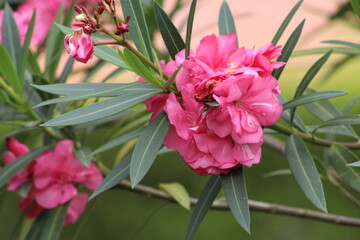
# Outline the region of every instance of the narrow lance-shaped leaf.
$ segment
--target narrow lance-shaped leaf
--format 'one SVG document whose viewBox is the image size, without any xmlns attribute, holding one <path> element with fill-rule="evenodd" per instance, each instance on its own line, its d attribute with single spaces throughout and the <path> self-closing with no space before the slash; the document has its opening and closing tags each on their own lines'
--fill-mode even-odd
<svg viewBox="0 0 360 240">
<path fill-rule="evenodd" d="M 121 136 L 120 137 L 108 142 L 100 147 L 96 149 L 92 152 L 91 153 L 92 156 L 110 149 L 120 145 L 134 139 L 139 137 L 144 129 L 142 128 L 140 128 Z"/>
<path fill-rule="evenodd" d="M 43 224 L 41 233 L 40 234 L 40 239 L 38 240 L 56 240 L 60 238 L 61 233 L 63 226 L 64 221 L 67 211 L 67 205 L 61 205 L 53 209 L 47 210 L 45 217 L 45 220 Z"/>
<path fill-rule="evenodd" d="M 141 52 L 151 60 L 153 59 L 152 55 L 151 46 L 151 41 L 149 32 L 143 10 L 140 0 L 120 0 L 123 12 L 124 17 L 130 16 L 130 21 L 129 23 L 130 27 L 130 31 L 131 37 L 135 44 L 138 50 Z"/>
<path fill-rule="evenodd" d="M 190 8 L 188 17 L 187 22 L 186 38 L 185 47 L 185 58 L 187 59 L 190 54 L 191 37 L 192 33 L 193 24 L 195 12 L 197 1 L 198 0 L 193 0 Z"/>
<path fill-rule="evenodd" d="M 323 189 L 319 174 L 317 170 L 313 159 L 311 154 L 303 141 L 299 136 L 293 134 L 287 139 L 285 148 L 286 156 L 291 171 L 294 176 L 297 183 L 304 193 L 307 198 L 317 207 L 322 210 L 326 212 L 326 203 Z"/>
<path fill-rule="evenodd" d="M 101 96 L 105 94 L 110 94 L 114 92 L 115 92 L 138 85 L 142 84 L 144 83 L 138 82 L 133 82 L 135 83 L 130 83 L 121 85 L 117 87 L 110 86 L 90 91 L 83 93 L 68 95 L 64 97 L 52 99 L 42 102 L 39 104 L 34 107 L 37 107 L 64 102 L 65 102 L 84 99 Z"/>
<path fill-rule="evenodd" d="M 191 240 L 193 236 L 194 236 L 202 221 L 206 215 L 207 213 L 211 208 L 213 203 L 221 188 L 221 183 L 220 178 L 218 175 L 215 175 L 211 176 L 206 185 L 202 191 L 193 211 L 188 227 L 186 236 L 186 240 Z"/>
<path fill-rule="evenodd" d="M 161 81 L 157 75 L 152 72 L 147 68 L 145 66 L 135 54 L 131 52 L 126 48 L 125 48 L 123 53 L 120 51 L 118 51 L 119 54 L 121 59 L 130 67 L 130 71 L 134 72 L 141 77 L 146 81 L 156 86 L 161 88 L 164 83 L 164 82 Z"/>
<path fill-rule="evenodd" d="M 356 102 L 360 100 L 360 95 L 356 96 L 347 103 L 344 107 L 341 112 L 344 114 L 347 114 L 350 110 L 355 104 Z"/>
<path fill-rule="evenodd" d="M 355 48 L 360 48 L 360 44 L 355 43 L 346 41 L 336 40 L 325 40 L 327 41 L 322 41 L 322 43 L 333 44 L 347 46 Z"/>
<path fill-rule="evenodd" d="M 23 89 L 18 78 L 15 65 L 11 58 L 11 57 L 8 52 L 3 45 L 0 45 L 0 57 L 1 61 L 0 68 L 0 73 L 5 79 L 10 86 L 18 93 L 22 93 Z"/>
<path fill-rule="evenodd" d="M 360 167 L 360 158 L 359 161 L 347 164 L 346 165 L 346 166 L 353 167 Z"/>
<path fill-rule="evenodd" d="M 45 146 L 40 148 L 39 148 L 19 157 L 15 160 L 9 164 L 0 169 L 0 188 L 6 184 L 6 182 L 18 172 L 24 168 L 39 155 L 44 151 L 49 148 L 49 146 Z"/>
<path fill-rule="evenodd" d="M 354 11 L 358 17 L 359 19 L 360 17 L 360 1 L 358 0 L 350 0 L 351 5 Z"/>
<path fill-rule="evenodd" d="M 335 169 L 336 171 L 351 187 L 360 192 L 360 169 L 351 167 L 349 167 L 349 165 L 358 163 L 360 159 L 351 151 L 343 145 L 335 144 L 328 149 L 329 157 L 330 162 Z"/>
<path fill-rule="evenodd" d="M 229 7 L 228 3 L 224 0 L 221 6 L 220 11 L 218 22 L 219 31 L 220 35 L 224 35 L 232 32 L 236 34 L 236 29 L 233 16 Z"/>
<path fill-rule="evenodd" d="M 145 129 L 141 135 L 136 145 L 131 159 L 130 170 L 130 174 L 131 184 L 134 188 L 136 184 L 138 184 L 148 171 L 153 163 L 156 157 L 164 139 L 169 127 L 170 123 L 165 112 L 160 112 L 150 123 Z"/>
<path fill-rule="evenodd" d="M 66 82 L 67 78 L 68 78 L 72 71 L 73 66 L 75 62 L 75 59 L 70 56 L 68 59 L 68 60 L 64 68 L 60 77 L 57 81 L 58 83 L 62 83 Z"/>
<path fill-rule="evenodd" d="M 325 63 L 328 59 L 332 52 L 332 50 L 328 52 L 322 57 L 313 65 L 311 67 L 307 72 L 300 83 L 300 84 L 296 90 L 294 97 L 294 99 L 300 96 L 302 96 L 308 86 L 312 80 Z M 290 117 L 292 123 L 294 116 L 296 109 L 296 107 L 292 108 L 291 109 L 291 115 Z"/>
<path fill-rule="evenodd" d="M 23 87 L 25 75 L 26 69 L 28 62 L 28 57 L 30 49 L 29 48 L 30 44 L 32 39 L 33 33 L 36 17 L 36 10 L 34 10 L 30 22 L 29 22 L 27 31 L 24 43 L 22 48 L 21 57 L 20 68 L 18 69 L 19 81 Z"/>
<path fill-rule="evenodd" d="M 294 127 L 303 132 L 307 132 L 307 130 L 304 123 L 301 118 L 300 118 L 298 114 L 295 113 L 294 115 L 293 124 Z M 289 109 L 282 111 L 282 117 L 286 122 L 291 123 L 290 116 L 290 109 Z M 277 95 L 278 100 L 283 104 L 287 102 L 287 100 L 281 95 Z"/>
<path fill-rule="evenodd" d="M 2 30 L 0 34 L 2 34 L 2 43 L 5 48 L 6 48 L 15 64 L 14 63 L 15 67 L 16 70 L 19 65 L 20 67 L 21 57 L 21 47 L 20 38 L 17 25 L 12 10 L 8 4 L 6 4 L 4 9 L 2 23 Z"/>
<path fill-rule="evenodd" d="M 301 5 L 303 1 L 302 0 L 298 2 L 292 9 L 282 23 L 275 35 L 271 42 L 272 42 L 273 45 L 276 45 L 281 37 L 283 33 L 292 19 L 295 14 Z"/>
<path fill-rule="evenodd" d="M 292 57 L 296 57 L 314 55 L 321 55 L 331 50 L 333 50 L 333 54 L 342 54 L 355 56 L 360 54 L 360 49 L 353 48 L 347 47 L 326 47 L 324 48 L 319 48 L 309 49 L 298 51 L 293 52 L 291 56 Z"/>
<path fill-rule="evenodd" d="M 360 124 L 360 115 L 346 115 L 348 116 L 343 116 L 334 118 L 327 121 L 315 129 L 313 131 L 314 134 L 319 128 L 330 126 L 345 125 L 355 125 Z"/>
<path fill-rule="evenodd" d="M 168 16 L 156 1 L 154 1 L 154 9 L 156 18 L 160 32 L 167 48 L 171 57 L 175 60 L 175 55 L 183 49 L 185 48 L 185 43 L 177 29 L 174 25 L 171 20 Z"/>
<path fill-rule="evenodd" d="M 190 198 L 188 193 L 183 185 L 177 182 L 172 182 L 174 183 L 161 183 L 159 184 L 159 188 L 167 193 L 183 207 L 188 210 L 190 210 Z"/>
<path fill-rule="evenodd" d="M 341 91 L 320 91 L 322 92 L 318 92 L 312 93 L 298 97 L 284 104 L 284 109 L 288 109 L 294 107 L 302 105 L 316 101 L 328 99 L 341 96 L 348 94 L 347 92 Z"/>
<path fill-rule="evenodd" d="M 224 190 L 225 197 L 229 205 L 230 210 L 237 221 L 243 228 L 246 232 L 250 233 L 250 215 L 248 201 L 245 179 L 243 172 L 243 168 L 242 167 L 231 171 L 227 174 L 221 174 L 221 183 Z"/>
<path fill-rule="evenodd" d="M 305 21 L 304 19 L 299 25 L 293 32 L 285 44 L 283 49 L 282 50 L 282 55 L 276 60 L 282 62 L 287 62 L 291 55 L 300 37 Z M 274 70 L 273 69 L 272 75 L 278 80 L 285 66 L 282 67 Z"/>
<path fill-rule="evenodd" d="M 133 106 L 134 106 L 161 92 L 160 90 L 153 90 L 152 92 L 148 91 L 141 91 L 133 93 L 128 93 L 115 98 L 105 100 L 77 109 L 55 118 L 43 124 L 42 126 L 63 126 L 74 125 L 94 121 L 106 117 L 114 115 Z"/>
<path fill-rule="evenodd" d="M 100 184 L 91 195 L 89 199 L 90 200 L 94 198 L 105 191 L 113 187 L 130 175 L 130 163 L 131 155 L 128 155 L 110 172 Z"/>
</svg>

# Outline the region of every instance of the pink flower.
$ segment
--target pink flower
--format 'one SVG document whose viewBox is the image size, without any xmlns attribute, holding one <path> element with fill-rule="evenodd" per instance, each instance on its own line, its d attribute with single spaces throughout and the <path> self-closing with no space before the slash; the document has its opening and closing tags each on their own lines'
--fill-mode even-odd
<svg viewBox="0 0 360 240">
<path fill-rule="evenodd" d="M 34 197 L 38 204 L 44 208 L 53 208 L 59 205 L 67 202 L 79 193 L 73 183 L 79 183 L 92 190 L 93 190 L 99 185 L 103 178 L 95 163 L 91 163 L 89 168 L 83 166 L 72 152 L 73 142 L 69 140 L 59 141 L 54 151 L 46 151 L 41 156 L 36 159 L 36 164 L 34 167 L 33 183 L 36 190 L 34 194 Z"/>
<path fill-rule="evenodd" d="M 274 62 L 273 60 L 281 55 L 280 46 L 266 45 L 257 49 L 236 48 L 236 37 L 234 33 L 217 37 L 213 35 L 203 38 L 198 48 L 190 53 L 189 60 L 184 59 L 184 50 L 177 54 L 175 60 L 165 66 L 171 66 L 170 75 L 180 64 L 184 64 L 176 78 L 176 85 L 181 95 L 176 97 L 174 93 L 155 96 L 147 102 L 148 110 L 156 114 L 163 110 L 167 113 L 171 125 L 164 142 L 167 147 L 178 151 L 189 166 L 200 175 L 227 173 L 232 169 L 244 165 L 249 167 L 260 161 L 263 132 L 262 127 L 272 125 L 280 118 L 282 111 L 282 106 L 275 96 L 281 92 L 276 79 L 271 76 L 272 70 L 283 66 L 283 62 Z"/>
<path fill-rule="evenodd" d="M 46 151 L 43 153 L 24 169 L 19 172 L 8 182 L 9 186 L 9 190 L 16 191 L 21 184 L 30 183 L 31 187 L 29 192 L 26 197 L 20 197 L 20 207 L 25 214 L 27 218 L 32 218 L 36 217 L 45 209 L 51 209 L 63 204 L 71 202 L 67 214 L 65 224 L 75 222 L 78 217 L 84 210 L 88 196 L 87 194 L 79 194 L 75 184 L 81 184 L 93 191 L 100 184 L 103 179 L 102 175 L 95 163 L 91 163 L 89 167 L 84 167 L 72 152 L 73 145 L 73 141 L 69 140 L 65 140 L 57 143 L 55 149 Z M 29 151 L 27 146 L 10 137 L 7 142 L 8 151 L 4 153 L 4 163 L 8 164 Z"/>
<path fill-rule="evenodd" d="M 92 55 L 94 51 L 94 44 L 91 36 L 83 31 L 84 30 L 79 30 L 67 35 L 66 36 L 64 40 L 64 45 L 67 52 L 74 58 L 78 61 L 84 63 L 85 63 L 90 59 L 92 58 Z"/>
<path fill-rule="evenodd" d="M 15 160 L 17 158 L 29 152 L 29 148 L 25 145 L 13 138 L 7 138 L 6 141 L 6 145 L 9 151 L 5 152 L 3 155 L 3 160 L 5 165 L 9 164 Z M 30 163 L 26 168 L 22 170 L 17 173 L 7 182 L 9 186 L 8 185 L 8 190 L 13 191 L 17 191 L 18 187 L 25 183 L 29 181 L 33 172 L 33 169 L 34 163 Z"/>
</svg>

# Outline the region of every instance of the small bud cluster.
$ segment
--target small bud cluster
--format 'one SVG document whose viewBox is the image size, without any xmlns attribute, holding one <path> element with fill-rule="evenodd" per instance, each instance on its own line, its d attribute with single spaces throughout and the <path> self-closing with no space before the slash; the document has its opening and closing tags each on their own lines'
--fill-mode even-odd
<svg viewBox="0 0 360 240">
<path fill-rule="evenodd" d="M 128 23 L 130 19 L 130 16 L 127 16 L 124 22 L 119 23 L 119 25 L 117 27 L 117 31 L 114 33 L 117 35 L 123 35 L 127 32 L 129 32 L 129 25 Z"/>
</svg>

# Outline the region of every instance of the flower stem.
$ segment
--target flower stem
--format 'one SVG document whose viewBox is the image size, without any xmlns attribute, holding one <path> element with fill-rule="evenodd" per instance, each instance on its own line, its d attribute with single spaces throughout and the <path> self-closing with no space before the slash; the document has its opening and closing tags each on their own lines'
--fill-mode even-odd
<svg viewBox="0 0 360 240">
<path fill-rule="evenodd" d="M 360 139 L 357 140 L 359 141 L 353 142 L 341 142 L 328 140 L 321 138 L 295 130 L 295 129 L 287 127 L 281 124 L 277 123 L 272 126 L 268 127 L 279 132 L 287 135 L 296 134 L 301 137 L 304 141 L 312 143 L 318 145 L 322 146 L 329 147 L 334 144 L 341 144 L 349 148 L 350 149 L 360 149 Z"/>
</svg>

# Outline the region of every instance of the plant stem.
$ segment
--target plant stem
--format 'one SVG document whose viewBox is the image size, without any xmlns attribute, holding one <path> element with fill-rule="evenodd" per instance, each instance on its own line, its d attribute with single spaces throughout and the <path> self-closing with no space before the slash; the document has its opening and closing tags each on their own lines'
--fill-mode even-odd
<svg viewBox="0 0 360 240">
<path fill-rule="evenodd" d="M 306 218 L 311 219 L 322 221 L 334 224 L 350 226 L 356 227 L 360 227 L 360 218 L 355 218 L 325 213 L 299 208 L 284 206 L 282 205 L 263 202 L 251 200 L 248 201 L 250 210 L 255 211 L 264 212 L 274 214 L 283 215 Z M 133 190 L 130 182 L 126 180 L 123 181 L 119 183 L 118 188 L 123 189 L 134 192 L 144 195 L 161 199 L 173 202 L 176 202 L 171 196 L 164 192 L 154 188 L 138 184 Z M 214 201 L 211 209 L 217 210 L 221 210 L 228 211 L 229 207 L 226 202 Z M 194 198 L 190 198 L 191 205 L 195 205 L 199 199 Z"/>
<path fill-rule="evenodd" d="M 268 127 L 279 132 L 287 135 L 296 134 L 302 138 L 305 141 L 322 146 L 329 147 L 334 144 L 341 144 L 349 148 L 350 149 L 360 149 L 360 139 L 357 140 L 359 141 L 353 142 L 341 142 L 328 140 L 316 137 L 296 130 L 291 128 L 289 128 L 281 124 L 278 123 L 274 124 L 275 125 Z"/>
<path fill-rule="evenodd" d="M 106 41 L 102 42 L 98 42 L 94 43 L 95 46 L 104 45 L 119 45 L 119 42 L 115 41 Z"/>
</svg>

